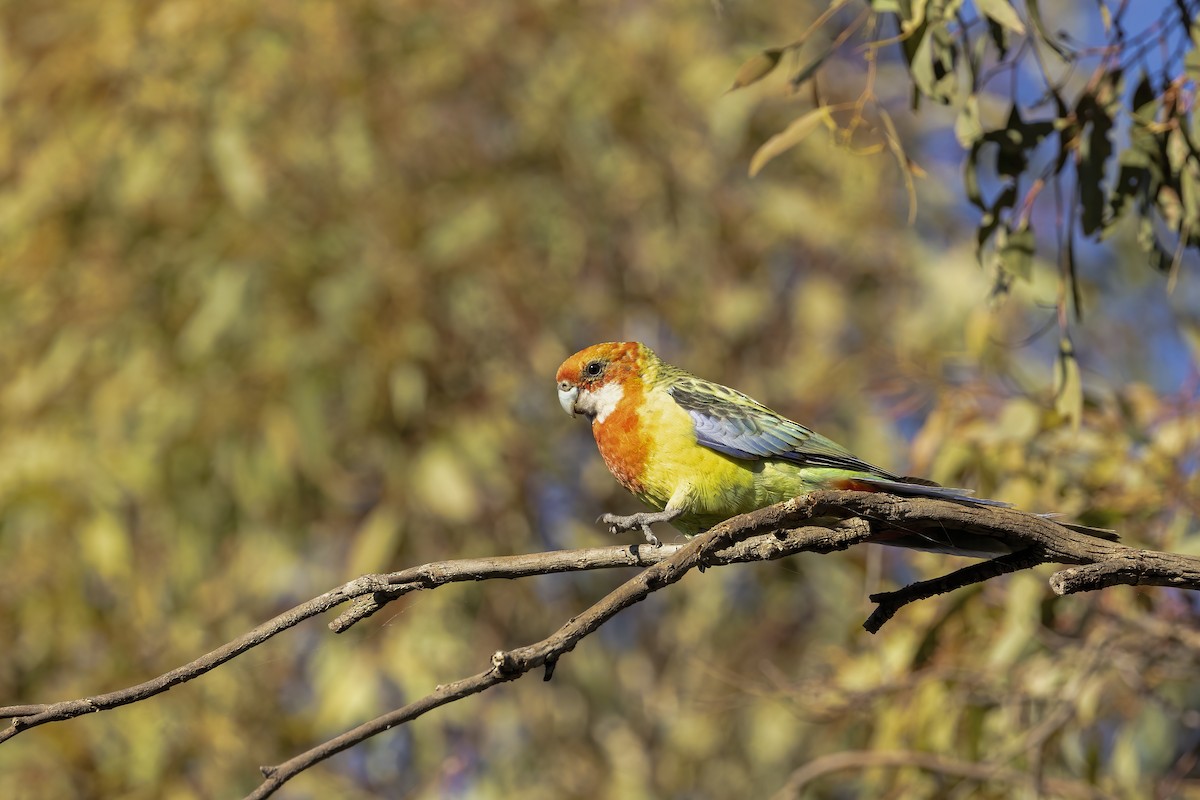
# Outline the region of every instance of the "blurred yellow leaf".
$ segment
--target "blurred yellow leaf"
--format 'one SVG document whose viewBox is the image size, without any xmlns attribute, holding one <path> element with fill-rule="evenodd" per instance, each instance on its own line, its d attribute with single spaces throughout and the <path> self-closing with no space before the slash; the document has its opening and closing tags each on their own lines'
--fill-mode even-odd
<svg viewBox="0 0 1200 800">
<path fill-rule="evenodd" d="M 1000 267 L 1008 274 L 1027 281 L 1032 278 L 1033 260 L 1036 250 L 1036 241 L 1034 231 L 1024 222 L 1014 228 L 1002 227 L 997 233 L 996 242 Z"/>
<path fill-rule="evenodd" d="M 228 266 L 215 271 L 207 278 L 203 301 L 188 321 L 179 338 L 179 347 L 183 355 L 190 359 L 200 358 L 208 354 L 224 334 L 236 325 L 241 317 L 249 275 L 246 269 Z"/>
<path fill-rule="evenodd" d="M 115 516 L 105 511 L 98 511 L 80 532 L 79 541 L 81 553 L 89 566 L 105 577 L 117 580 L 127 579 L 133 560 L 133 555 L 127 530 Z"/>
<path fill-rule="evenodd" d="M 750 162 L 749 173 L 751 177 L 756 176 L 766 164 L 779 155 L 798 144 L 824 123 L 832 123 L 831 109 L 827 106 L 821 106 L 806 113 L 793 121 L 783 131 L 767 140 L 756 152 Z"/>
<path fill-rule="evenodd" d="M 768 317 L 768 311 L 774 297 L 766 287 L 742 285 L 721 292 L 716 296 L 712 310 L 714 324 L 732 338 L 738 338 L 762 324 Z"/>
<path fill-rule="evenodd" d="M 1060 348 L 1054 371 L 1054 409 L 1064 419 L 1068 421 L 1073 429 L 1078 429 L 1082 418 L 1083 400 L 1083 390 L 1079 366 L 1073 350 L 1073 346 L 1069 338 L 1064 337 L 1060 342 Z"/>
<path fill-rule="evenodd" d="M 757 82 L 772 72 L 778 64 L 785 50 L 778 48 L 772 48 L 763 51 L 750 58 L 739 67 L 733 83 L 725 93 L 731 92 Z"/>
<path fill-rule="evenodd" d="M 410 362 L 402 362 L 393 366 L 389 378 L 389 391 L 394 418 L 400 423 L 411 423 L 424 412 L 428 388 L 425 374 L 417 364 Z"/>
<path fill-rule="evenodd" d="M 252 149 L 244 129 L 236 123 L 228 122 L 212 133 L 210 144 L 212 157 L 218 178 L 229 199 L 240 212 L 249 213 L 261 207 L 268 193 L 260 161 Z"/>
<path fill-rule="evenodd" d="M 1026 32 L 1026 28 L 1012 5 L 1006 0 L 976 0 L 977 9 L 993 21 L 1017 34 L 1022 35 Z"/>
<path fill-rule="evenodd" d="M 412 480 L 416 495 L 430 511 L 451 522 L 464 522 L 474 517 L 478 510 L 479 498 L 469 471 L 463 462 L 462 457 L 447 444 L 435 444 L 426 448 L 415 465 Z"/>
<path fill-rule="evenodd" d="M 14 414 L 27 413 L 46 401 L 55 393 L 61 391 L 69 382 L 86 354 L 87 342 L 77 331 L 68 328 L 57 335 L 49 352 L 34 365 L 28 365 L 17 374 L 8 376 L 3 395 L 7 412 Z"/>
<path fill-rule="evenodd" d="M 1184 317 L 1179 320 L 1179 330 L 1181 338 L 1187 346 L 1190 352 L 1191 358 L 1194 364 L 1200 364 L 1200 318 L 1190 318 Z"/>
<path fill-rule="evenodd" d="M 402 523 L 395 510 L 386 505 L 380 505 L 371 512 L 358 531 L 347 559 L 347 574 L 357 575 L 394 569 L 401 566 L 387 563 L 402 534 Z"/>
</svg>

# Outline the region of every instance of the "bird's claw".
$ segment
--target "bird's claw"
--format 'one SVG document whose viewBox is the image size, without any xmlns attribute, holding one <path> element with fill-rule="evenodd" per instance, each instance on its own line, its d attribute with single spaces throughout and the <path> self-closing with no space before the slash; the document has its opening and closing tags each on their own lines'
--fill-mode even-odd
<svg viewBox="0 0 1200 800">
<path fill-rule="evenodd" d="M 661 547 L 661 542 L 653 533 L 650 528 L 650 523 L 658 520 L 647 519 L 653 515 L 642 513 L 624 516 L 605 513 L 598 518 L 597 522 L 608 526 L 609 532 L 615 535 L 637 528 L 641 529 L 648 544 L 653 547 Z"/>
</svg>

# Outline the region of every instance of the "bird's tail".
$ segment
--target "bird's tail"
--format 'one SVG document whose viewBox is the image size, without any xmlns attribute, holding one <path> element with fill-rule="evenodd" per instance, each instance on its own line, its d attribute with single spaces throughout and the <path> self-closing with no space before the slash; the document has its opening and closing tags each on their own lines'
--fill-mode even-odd
<svg viewBox="0 0 1200 800">
<path fill-rule="evenodd" d="M 925 479 L 912 477 L 902 477 L 896 480 L 873 477 L 856 477 L 837 482 L 837 488 L 868 491 L 880 491 L 910 497 L 925 497 L 955 501 L 974 505 L 994 507 L 1011 507 L 1011 503 L 985 498 L 976 498 L 971 490 L 959 488 L 945 487 Z"/>
<path fill-rule="evenodd" d="M 955 501 L 977 506 L 1011 508 L 1013 504 L 993 499 L 975 497 L 971 490 L 951 487 L 945 487 L 922 478 L 910 477 L 902 477 L 897 480 L 872 477 L 857 477 L 838 482 L 837 488 L 852 489 L 868 491 L 881 491 L 909 497 L 925 497 Z M 1035 514 L 1046 519 L 1053 519 L 1056 523 L 1073 531 L 1115 542 L 1119 537 L 1115 531 L 1056 520 L 1059 514 L 1053 513 Z"/>
<path fill-rule="evenodd" d="M 1062 515 L 1055 513 L 1042 513 L 1037 516 L 1053 520 L 1059 525 L 1073 531 L 1099 538 L 1111 541 L 1118 541 L 1120 537 L 1117 532 L 1111 529 L 1100 528 L 1074 523 L 1061 521 L 1055 518 Z"/>
</svg>

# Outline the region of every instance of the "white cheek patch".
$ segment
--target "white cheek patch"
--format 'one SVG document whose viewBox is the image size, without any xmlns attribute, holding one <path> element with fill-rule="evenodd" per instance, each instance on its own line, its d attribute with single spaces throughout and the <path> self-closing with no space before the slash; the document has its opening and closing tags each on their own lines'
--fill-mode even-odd
<svg viewBox="0 0 1200 800">
<path fill-rule="evenodd" d="M 593 416 L 596 422 L 603 423 L 608 416 L 617 408 L 623 396 L 623 387 L 617 383 L 606 383 L 597 389 L 580 393 L 577 408 L 584 413 Z"/>
</svg>

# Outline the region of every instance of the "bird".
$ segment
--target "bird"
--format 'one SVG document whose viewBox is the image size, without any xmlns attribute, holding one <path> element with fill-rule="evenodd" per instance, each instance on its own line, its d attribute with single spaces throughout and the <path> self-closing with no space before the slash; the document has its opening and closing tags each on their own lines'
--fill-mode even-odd
<svg viewBox="0 0 1200 800">
<path fill-rule="evenodd" d="M 689 539 L 731 517 L 822 489 L 849 489 L 883 492 L 912 497 L 932 497 L 981 506 L 1009 506 L 1001 501 L 974 497 L 970 490 L 942 486 L 921 478 L 900 476 L 857 457 L 838 443 L 776 412 L 740 391 L 703 379 L 660 359 L 648 346 L 638 342 L 607 342 L 586 347 L 565 360 L 556 372 L 558 400 L 568 415 L 588 418 L 602 461 L 622 486 L 655 511 L 626 515 L 604 514 L 598 519 L 614 533 L 640 529 L 651 547 L 662 544 L 650 526 L 667 522 Z M 926 531 L 890 531 L 881 544 L 988 559 L 1010 553 L 1015 549 L 1000 539 L 966 531 Z M 1110 532 L 1079 526 L 1070 527 L 1105 538 L 1116 538 Z"/>
</svg>

